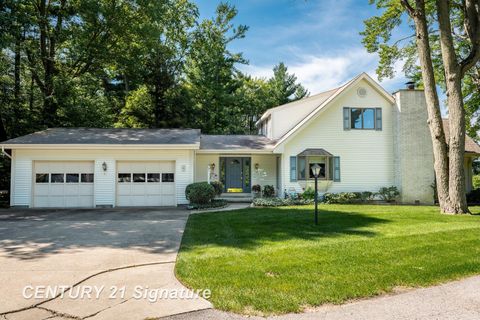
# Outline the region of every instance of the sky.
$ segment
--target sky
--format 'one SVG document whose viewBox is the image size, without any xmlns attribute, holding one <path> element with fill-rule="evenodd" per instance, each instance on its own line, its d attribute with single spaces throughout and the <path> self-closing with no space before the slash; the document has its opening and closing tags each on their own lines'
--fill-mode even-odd
<svg viewBox="0 0 480 320">
<path fill-rule="evenodd" d="M 245 58 L 249 61 L 249 65 L 238 66 L 240 70 L 254 76 L 265 77 L 271 76 L 273 66 L 281 61 L 286 64 L 290 72 L 295 73 L 299 81 L 313 94 L 339 86 L 362 72 L 367 73 L 378 81 L 375 71 L 378 61 L 378 54 L 369 54 L 362 45 L 360 31 L 364 29 L 363 20 L 380 13 L 374 5 L 369 5 L 369 0 L 231 0 L 227 2 L 235 6 L 239 12 L 233 23 L 248 25 L 249 29 L 245 38 L 233 42 L 229 49 L 234 52 L 243 52 Z M 401 70 L 401 63 L 395 66 L 398 71 L 393 79 L 387 79 L 380 83 L 387 91 L 392 92 L 405 87 L 406 80 Z M 196 0 L 202 18 L 213 18 L 218 0 Z"/>
</svg>

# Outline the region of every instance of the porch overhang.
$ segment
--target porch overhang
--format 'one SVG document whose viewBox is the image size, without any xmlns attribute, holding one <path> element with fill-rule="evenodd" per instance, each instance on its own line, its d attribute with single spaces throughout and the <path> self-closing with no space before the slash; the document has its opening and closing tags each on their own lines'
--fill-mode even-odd
<svg viewBox="0 0 480 320">
<path fill-rule="evenodd" d="M 308 148 L 306 149 L 297 155 L 297 156 L 301 157 L 314 156 L 320 156 L 333 157 L 333 155 L 324 149 L 320 148 Z"/>
</svg>

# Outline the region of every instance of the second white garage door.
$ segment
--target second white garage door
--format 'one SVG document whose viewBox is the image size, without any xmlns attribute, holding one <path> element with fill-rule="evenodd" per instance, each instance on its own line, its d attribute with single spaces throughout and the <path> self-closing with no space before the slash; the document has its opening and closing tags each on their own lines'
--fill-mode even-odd
<svg viewBox="0 0 480 320">
<path fill-rule="evenodd" d="M 117 164 L 117 206 L 176 206 L 175 177 L 175 162 L 171 161 L 119 161 Z"/>
</svg>

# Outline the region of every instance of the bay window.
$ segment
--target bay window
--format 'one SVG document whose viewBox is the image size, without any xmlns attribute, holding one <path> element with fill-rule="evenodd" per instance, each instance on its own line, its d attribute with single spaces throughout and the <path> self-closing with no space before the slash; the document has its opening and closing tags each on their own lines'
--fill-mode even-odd
<svg viewBox="0 0 480 320">
<path fill-rule="evenodd" d="M 318 178 L 321 180 L 332 180 L 337 182 L 340 181 L 340 158 L 331 154 L 323 149 L 307 149 L 296 156 L 290 157 L 290 181 L 299 181 L 314 180 L 313 170 L 312 169 L 314 165 L 318 165 L 320 168 L 320 173 Z"/>
</svg>

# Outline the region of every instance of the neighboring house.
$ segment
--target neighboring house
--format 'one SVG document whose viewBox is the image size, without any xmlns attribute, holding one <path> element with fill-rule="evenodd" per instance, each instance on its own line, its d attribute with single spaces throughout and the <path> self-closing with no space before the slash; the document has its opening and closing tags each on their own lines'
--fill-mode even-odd
<svg viewBox="0 0 480 320">
<path fill-rule="evenodd" d="M 405 203 L 433 203 L 433 188 L 434 178 L 432 145 L 428 128 L 424 93 L 420 90 L 400 90 L 391 95 L 364 72 L 341 87 L 281 106 L 267 110 L 257 123 L 260 135 L 255 136 L 235 135 L 204 135 L 196 129 L 114 129 L 54 128 L 17 138 L 1 143 L 2 152 L 11 158 L 11 206 L 32 207 L 168 206 L 186 204 L 185 189 L 188 184 L 198 181 L 219 180 L 224 183 L 226 193 L 250 194 L 252 185 L 274 185 L 279 196 L 298 193 L 313 185 L 310 167 L 315 164 L 321 165 L 320 192 L 376 191 L 385 186 L 397 186 L 401 193 L 400 200 Z M 480 147 L 468 136 L 466 142 L 465 166 L 467 181 L 467 190 L 471 190 L 472 160 L 480 155 Z"/>
</svg>

